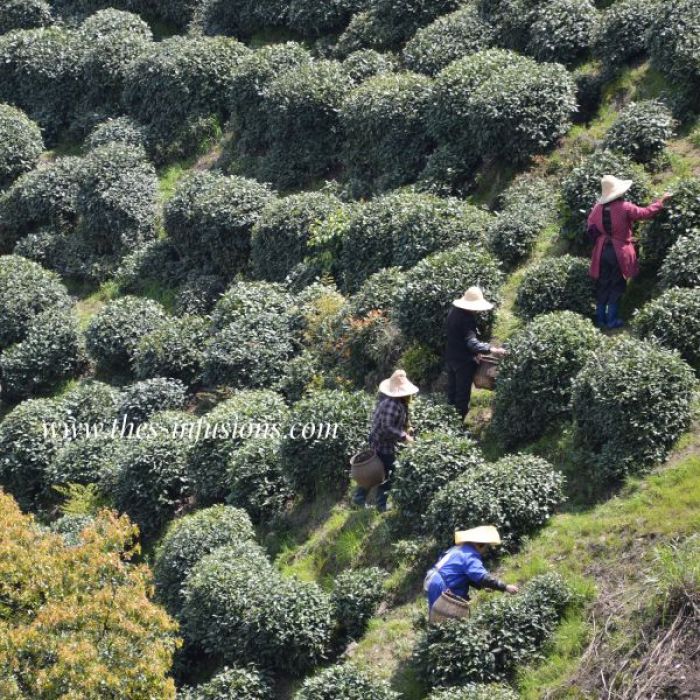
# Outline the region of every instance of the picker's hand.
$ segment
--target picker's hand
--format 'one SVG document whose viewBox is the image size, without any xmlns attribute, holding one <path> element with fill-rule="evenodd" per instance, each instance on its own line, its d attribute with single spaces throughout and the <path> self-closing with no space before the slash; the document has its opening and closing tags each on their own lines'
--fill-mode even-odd
<svg viewBox="0 0 700 700">
<path fill-rule="evenodd" d="M 511 584 L 506 586 L 506 592 L 512 595 L 516 595 L 519 591 L 519 587 Z"/>
<path fill-rule="evenodd" d="M 504 357 L 507 353 L 508 351 L 504 348 L 492 348 L 490 353 L 494 356 L 499 357 Z"/>
<path fill-rule="evenodd" d="M 673 197 L 673 194 L 670 192 L 665 192 L 660 201 L 661 201 L 662 204 L 665 204 L 667 200 Z"/>
<path fill-rule="evenodd" d="M 411 435 L 412 434 L 406 433 L 405 440 L 406 443 L 411 443 L 415 442 L 415 438 Z"/>
</svg>

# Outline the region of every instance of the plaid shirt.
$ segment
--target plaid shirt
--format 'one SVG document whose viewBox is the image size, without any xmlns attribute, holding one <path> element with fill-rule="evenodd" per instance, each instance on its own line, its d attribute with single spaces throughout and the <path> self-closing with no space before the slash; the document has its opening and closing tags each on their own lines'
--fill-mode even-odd
<svg viewBox="0 0 700 700">
<path fill-rule="evenodd" d="M 371 432 L 369 438 L 370 446 L 379 452 L 387 454 L 394 454 L 396 443 L 405 440 L 408 414 L 406 407 L 401 400 L 382 395 L 379 399 L 373 415 Z"/>
</svg>

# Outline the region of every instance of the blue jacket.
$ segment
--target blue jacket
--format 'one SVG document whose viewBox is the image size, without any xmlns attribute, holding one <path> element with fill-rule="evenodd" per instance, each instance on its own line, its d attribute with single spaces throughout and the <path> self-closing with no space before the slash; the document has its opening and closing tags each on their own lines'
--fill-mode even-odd
<svg viewBox="0 0 700 700">
<path fill-rule="evenodd" d="M 469 586 L 472 585 L 478 588 L 488 573 L 483 564 L 482 555 L 470 544 L 455 545 L 448 550 L 438 562 L 428 573 L 426 577 L 426 591 L 430 609 L 444 591 L 448 589 L 454 594 L 463 598 L 468 598 Z"/>
</svg>

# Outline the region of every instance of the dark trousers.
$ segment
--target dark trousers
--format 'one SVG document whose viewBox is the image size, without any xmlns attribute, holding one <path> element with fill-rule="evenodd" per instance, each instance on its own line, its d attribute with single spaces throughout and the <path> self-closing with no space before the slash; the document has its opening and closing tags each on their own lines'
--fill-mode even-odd
<svg viewBox="0 0 700 700">
<path fill-rule="evenodd" d="M 620 269 L 616 253 L 612 244 L 606 244 L 603 248 L 600 263 L 600 274 L 596 286 L 596 302 L 600 305 L 617 304 L 624 293 L 626 288 L 626 282 Z"/>
<path fill-rule="evenodd" d="M 464 361 L 447 361 L 447 393 L 448 403 L 454 406 L 463 419 L 466 416 L 469 410 L 473 380 L 478 366 L 474 360 L 468 360 Z"/>
<path fill-rule="evenodd" d="M 378 510 L 382 511 L 386 510 L 388 496 L 391 486 L 396 457 L 394 453 L 379 452 L 378 450 L 377 455 L 384 465 L 386 479 L 377 488 L 377 497 L 376 501 Z M 368 494 L 368 490 L 358 486 L 353 497 L 353 502 L 357 505 L 364 505 Z"/>
</svg>

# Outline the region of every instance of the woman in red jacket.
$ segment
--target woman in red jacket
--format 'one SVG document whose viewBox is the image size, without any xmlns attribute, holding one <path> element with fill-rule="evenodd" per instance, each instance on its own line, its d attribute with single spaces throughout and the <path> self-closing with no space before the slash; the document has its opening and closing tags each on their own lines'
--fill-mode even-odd
<svg viewBox="0 0 700 700">
<path fill-rule="evenodd" d="M 618 328 L 624 324 L 618 317 L 620 299 L 626 288 L 627 280 L 636 276 L 639 272 L 637 257 L 633 242 L 632 224 L 639 220 L 652 219 L 662 211 L 666 200 L 670 197 L 669 193 L 647 207 L 641 208 L 623 198 L 625 194 L 634 183 L 630 180 L 621 180 L 609 174 L 602 178 L 602 195 L 588 217 L 588 232 L 595 240 L 590 269 L 590 274 L 596 281 L 596 322 L 599 327 Z"/>
</svg>

